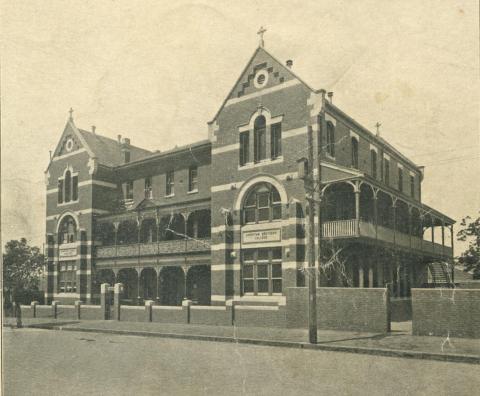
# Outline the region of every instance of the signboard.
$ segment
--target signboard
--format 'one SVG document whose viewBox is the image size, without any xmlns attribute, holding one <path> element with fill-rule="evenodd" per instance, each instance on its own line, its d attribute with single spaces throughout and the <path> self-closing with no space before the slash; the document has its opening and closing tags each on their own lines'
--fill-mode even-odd
<svg viewBox="0 0 480 396">
<path fill-rule="evenodd" d="M 281 242 L 281 229 L 279 228 L 277 229 L 272 229 L 253 231 L 244 231 L 242 234 L 242 243 L 245 244 L 253 243 L 270 242 Z"/>
<path fill-rule="evenodd" d="M 72 257 L 77 255 L 77 248 L 65 248 L 59 250 L 59 257 L 62 258 L 68 257 Z"/>
</svg>

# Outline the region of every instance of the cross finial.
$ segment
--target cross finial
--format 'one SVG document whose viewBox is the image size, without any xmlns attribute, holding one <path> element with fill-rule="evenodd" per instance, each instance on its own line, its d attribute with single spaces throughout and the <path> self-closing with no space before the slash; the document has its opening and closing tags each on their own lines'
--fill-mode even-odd
<svg viewBox="0 0 480 396">
<path fill-rule="evenodd" d="M 260 39 L 259 45 L 263 48 L 264 46 L 264 39 L 263 37 L 265 33 L 267 30 L 262 25 L 257 33 L 259 35 Z"/>
<path fill-rule="evenodd" d="M 377 136 L 381 135 L 380 134 L 380 127 L 382 124 L 378 122 L 375 124 Z"/>
<path fill-rule="evenodd" d="M 71 121 L 73 121 L 73 112 L 74 112 L 73 108 L 70 108 L 69 113 L 70 114 L 69 119 Z"/>
</svg>

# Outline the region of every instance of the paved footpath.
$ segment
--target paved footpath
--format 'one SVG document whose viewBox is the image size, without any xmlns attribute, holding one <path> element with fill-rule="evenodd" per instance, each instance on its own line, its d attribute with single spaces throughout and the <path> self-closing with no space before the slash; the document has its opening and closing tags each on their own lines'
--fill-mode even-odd
<svg viewBox="0 0 480 396">
<path fill-rule="evenodd" d="M 402 324 L 394 326 L 392 332 L 387 334 L 318 330 L 318 344 L 314 345 L 308 344 L 308 333 L 306 329 L 285 329 L 250 327 L 216 326 L 116 321 L 86 321 L 37 318 L 38 319 L 23 319 L 24 327 L 36 327 L 56 330 L 89 332 L 187 339 L 210 341 L 233 342 L 296 348 L 326 350 L 411 358 L 447 361 L 480 364 L 480 339 L 449 338 L 422 336 L 412 336 L 408 325 Z M 15 326 L 15 318 L 5 318 L 4 326 Z"/>
</svg>

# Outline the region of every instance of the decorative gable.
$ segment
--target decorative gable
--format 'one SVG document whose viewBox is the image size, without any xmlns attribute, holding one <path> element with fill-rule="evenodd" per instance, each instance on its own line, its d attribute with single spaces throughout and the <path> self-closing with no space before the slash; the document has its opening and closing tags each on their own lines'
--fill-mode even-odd
<svg viewBox="0 0 480 396">
<path fill-rule="evenodd" d="M 60 144 L 58 155 L 60 155 L 59 156 L 71 153 L 78 150 L 82 147 L 81 144 L 73 133 L 69 133 L 62 137 Z"/>
<path fill-rule="evenodd" d="M 288 69 L 262 48 L 258 48 L 239 79 L 229 96 L 228 99 L 238 98 L 264 89 L 273 87 L 296 78 Z"/>
</svg>

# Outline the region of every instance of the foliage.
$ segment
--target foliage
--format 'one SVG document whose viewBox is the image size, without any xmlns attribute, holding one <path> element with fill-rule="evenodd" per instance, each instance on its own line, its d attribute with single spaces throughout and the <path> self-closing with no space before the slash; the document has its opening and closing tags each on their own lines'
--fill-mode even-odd
<svg viewBox="0 0 480 396">
<path fill-rule="evenodd" d="M 3 255 L 3 279 L 5 296 L 7 301 L 11 302 L 15 301 L 23 303 L 28 303 L 32 296 L 39 295 L 38 291 L 41 271 L 44 264 L 44 256 L 38 247 L 29 246 L 25 237 L 18 240 L 10 240 L 5 246 L 5 252 Z"/>
<path fill-rule="evenodd" d="M 464 251 L 458 259 L 459 264 L 463 265 L 465 271 L 473 271 L 473 279 L 480 279 L 480 217 L 473 221 L 468 215 L 467 217 L 463 218 L 460 224 L 461 228 L 457 235 L 457 240 L 462 241 L 469 241 L 469 245 L 466 251 Z"/>
</svg>

